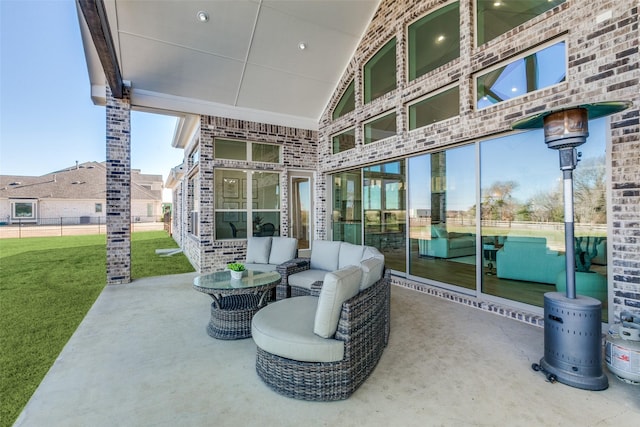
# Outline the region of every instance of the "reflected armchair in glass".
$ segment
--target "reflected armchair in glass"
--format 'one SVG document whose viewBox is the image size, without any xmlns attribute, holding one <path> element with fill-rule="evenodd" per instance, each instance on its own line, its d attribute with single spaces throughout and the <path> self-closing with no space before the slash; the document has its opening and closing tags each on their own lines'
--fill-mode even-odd
<svg viewBox="0 0 640 427">
<path fill-rule="evenodd" d="M 237 238 L 237 230 L 236 226 L 232 223 L 230 222 L 229 224 L 231 228 L 232 232 L 232 236 L 233 238 Z"/>
<path fill-rule="evenodd" d="M 265 223 L 265 224 L 261 226 L 261 230 L 259 232 L 255 233 L 254 234 L 254 235 L 261 236 L 273 236 L 275 232 L 275 228 L 274 224 L 270 223 Z"/>
</svg>

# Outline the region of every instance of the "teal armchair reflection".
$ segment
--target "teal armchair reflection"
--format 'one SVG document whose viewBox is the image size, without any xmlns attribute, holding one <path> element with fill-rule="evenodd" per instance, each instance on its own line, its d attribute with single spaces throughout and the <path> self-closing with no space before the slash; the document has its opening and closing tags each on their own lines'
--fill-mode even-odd
<svg viewBox="0 0 640 427">
<path fill-rule="evenodd" d="M 505 241 L 503 247 L 496 253 L 497 273 L 497 277 L 500 278 L 534 282 L 551 284 L 555 284 L 558 273 L 565 270 L 565 255 L 549 249 L 546 243 L 546 238 L 532 237 L 509 236 Z"/>
</svg>

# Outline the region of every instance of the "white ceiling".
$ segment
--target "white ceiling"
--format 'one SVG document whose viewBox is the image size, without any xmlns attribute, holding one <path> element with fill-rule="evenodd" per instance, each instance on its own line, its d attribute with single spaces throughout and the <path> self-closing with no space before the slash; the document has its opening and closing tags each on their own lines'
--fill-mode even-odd
<svg viewBox="0 0 640 427">
<path fill-rule="evenodd" d="M 201 114 L 208 114 L 313 129 L 317 129 L 319 119 L 350 60 L 378 5 L 381 0 L 226 0 L 204 1 L 178 0 L 104 0 L 123 80 L 132 82 L 132 104 L 138 107 Z M 100 103 L 104 92 L 104 75 L 87 30 L 82 29 L 94 100 Z M 210 17 L 208 23 L 197 22 L 197 11 L 206 11 Z M 306 43 L 306 49 L 300 50 L 299 43 Z M 86 26 L 81 17 L 81 27 Z"/>
</svg>

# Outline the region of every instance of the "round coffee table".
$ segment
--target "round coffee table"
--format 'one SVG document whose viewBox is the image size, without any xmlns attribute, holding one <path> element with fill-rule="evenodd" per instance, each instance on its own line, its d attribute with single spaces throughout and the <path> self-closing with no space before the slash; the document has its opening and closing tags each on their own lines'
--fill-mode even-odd
<svg viewBox="0 0 640 427">
<path fill-rule="evenodd" d="M 281 280 L 280 274 L 276 272 L 263 272 L 246 270 L 243 274 L 242 279 L 232 279 L 229 271 L 216 272 L 199 276 L 194 279 L 193 286 L 196 290 L 210 295 L 213 300 L 211 307 L 211 318 L 207 328 L 207 333 L 213 338 L 230 340 L 247 338 L 251 336 L 251 322 L 254 314 L 267 303 L 270 295 Z"/>
</svg>

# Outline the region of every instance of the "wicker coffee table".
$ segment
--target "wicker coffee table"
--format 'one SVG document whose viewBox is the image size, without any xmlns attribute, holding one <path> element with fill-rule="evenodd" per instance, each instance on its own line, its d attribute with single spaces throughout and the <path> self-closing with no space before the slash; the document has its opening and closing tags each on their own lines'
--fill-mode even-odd
<svg viewBox="0 0 640 427">
<path fill-rule="evenodd" d="M 199 276 L 194 279 L 193 286 L 196 290 L 210 295 L 213 300 L 211 307 L 211 318 L 207 328 L 207 333 L 213 338 L 230 340 L 247 338 L 251 336 L 251 322 L 254 314 L 267 303 L 272 292 L 282 279 L 278 272 L 262 272 L 249 270 L 244 272 L 242 279 L 232 279 L 229 271 L 216 272 Z"/>
</svg>

